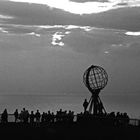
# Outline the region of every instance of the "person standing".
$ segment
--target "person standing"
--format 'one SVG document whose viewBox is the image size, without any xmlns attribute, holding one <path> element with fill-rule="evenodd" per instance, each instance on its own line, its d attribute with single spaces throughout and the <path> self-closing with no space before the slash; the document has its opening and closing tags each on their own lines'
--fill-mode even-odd
<svg viewBox="0 0 140 140">
<path fill-rule="evenodd" d="M 88 99 L 85 99 L 83 104 L 84 110 L 84 114 L 87 110 L 88 104 L 89 104 L 87 100 Z"/>
<path fill-rule="evenodd" d="M 1 117 L 1 122 L 3 123 L 7 123 L 8 121 L 8 116 L 7 109 L 5 109 L 2 114 Z"/>
<path fill-rule="evenodd" d="M 16 109 L 14 113 L 15 121 L 16 123 L 19 117 L 18 109 Z"/>
<path fill-rule="evenodd" d="M 33 124 L 34 122 L 34 120 L 35 116 L 33 111 L 31 111 L 30 118 L 30 123 Z"/>
<path fill-rule="evenodd" d="M 36 120 L 37 124 L 38 122 L 39 124 L 41 115 L 38 109 L 35 115 Z"/>
</svg>

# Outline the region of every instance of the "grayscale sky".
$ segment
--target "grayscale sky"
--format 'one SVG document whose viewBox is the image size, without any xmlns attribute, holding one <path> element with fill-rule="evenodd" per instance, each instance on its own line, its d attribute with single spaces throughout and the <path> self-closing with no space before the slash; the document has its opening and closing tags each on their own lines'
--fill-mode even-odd
<svg viewBox="0 0 140 140">
<path fill-rule="evenodd" d="M 83 72 L 92 64 L 102 66 L 107 71 L 109 78 L 108 84 L 100 94 L 106 109 L 109 111 L 126 111 L 132 116 L 139 116 L 140 112 L 140 28 L 140 4 L 139 0 L 70 0 L 20 0 L 0 0 L 0 94 L 1 98 L 0 100 L 3 105 L 0 109 L 7 103 L 7 107 L 18 107 L 19 104 L 33 106 L 38 103 L 41 108 L 41 102 L 47 102 L 49 97 L 51 98 L 49 106 L 54 108 L 58 105 L 67 109 L 66 107 L 80 111 L 84 97 L 89 99 L 90 94 L 82 82 Z M 46 95 L 46 100 L 42 99 L 42 95 Z M 31 96 L 27 101 L 27 94 Z M 36 99 L 31 100 L 31 97 Z"/>
</svg>

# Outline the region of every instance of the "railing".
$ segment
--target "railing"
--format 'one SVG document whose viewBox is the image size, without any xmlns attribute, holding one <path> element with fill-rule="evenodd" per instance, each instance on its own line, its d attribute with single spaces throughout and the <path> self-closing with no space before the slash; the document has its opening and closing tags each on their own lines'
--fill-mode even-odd
<svg viewBox="0 0 140 140">
<path fill-rule="evenodd" d="M 130 118 L 129 120 L 129 124 L 135 126 L 139 126 L 140 124 L 140 119 Z M 15 120 L 14 114 L 8 114 L 8 122 L 14 122 Z M 77 119 L 77 115 L 74 115 L 74 120 L 76 123 Z M 0 119 L 1 118 L 1 114 L 0 113 Z M 1 123 L 1 119 L 0 120 Z"/>
<path fill-rule="evenodd" d="M 130 118 L 129 120 L 129 124 L 136 126 L 139 126 L 140 124 L 140 119 L 134 119 Z"/>
</svg>

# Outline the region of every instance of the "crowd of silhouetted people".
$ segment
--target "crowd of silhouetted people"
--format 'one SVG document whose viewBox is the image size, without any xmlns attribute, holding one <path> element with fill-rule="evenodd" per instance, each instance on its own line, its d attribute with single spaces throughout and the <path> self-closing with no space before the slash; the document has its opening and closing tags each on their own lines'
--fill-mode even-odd
<svg viewBox="0 0 140 140">
<path fill-rule="evenodd" d="M 99 114 L 95 115 L 91 114 L 87 111 L 83 113 L 84 112 L 82 112 L 78 114 L 77 115 L 77 122 L 81 122 L 80 123 L 84 122 L 88 123 L 93 122 L 94 124 L 98 124 L 103 125 L 101 124 L 108 125 L 121 126 L 125 126 L 129 125 L 129 120 L 130 120 L 128 115 L 126 114 L 128 113 L 124 113 L 116 112 L 118 113 L 113 112 L 109 113 Z"/>
<path fill-rule="evenodd" d="M 74 122 L 83 124 L 84 123 L 92 123 L 96 124 L 117 125 L 128 125 L 129 123 L 129 117 L 127 113 L 123 113 L 117 112 L 118 113 L 113 112 L 109 113 L 104 113 L 99 111 L 99 113 L 95 114 L 92 113 L 87 110 L 88 104 L 86 98 L 83 104 L 84 111 L 80 113 L 75 115 L 74 111 L 69 110 L 69 111 L 66 110 L 64 111 L 61 109 L 55 113 L 50 111 L 45 112 L 41 113 L 40 112 L 39 110 L 36 110 L 36 112 L 32 111 L 30 112 L 26 109 L 24 108 L 19 112 L 17 108 L 13 114 L 14 116 L 14 122 L 17 123 L 17 122 L 34 124 L 35 123 L 45 123 L 49 124 L 62 122 L 60 123 L 74 123 Z M 8 121 L 8 113 L 6 108 L 1 115 L 1 123 L 7 123 Z M 75 118 L 76 116 L 76 120 Z"/>
<path fill-rule="evenodd" d="M 29 113 L 29 111 L 24 108 L 19 112 L 17 108 L 13 114 L 14 116 L 14 121 L 15 123 L 19 122 L 28 123 L 41 123 L 39 122 L 45 123 L 46 121 L 46 123 L 63 122 L 73 122 L 74 118 L 74 111 L 68 110 L 70 111 L 64 111 L 61 109 L 54 114 L 55 113 L 50 111 L 41 113 L 40 112 L 38 109 L 36 112 L 32 111 Z M 3 123 L 7 123 L 8 121 L 8 113 L 6 108 L 1 115 L 1 122 Z"/>
<path fill-rule="evenodd" d="M 40 112 L 39 110 L 36 110 L 36 112 L 32 111 L 30 112 L 26 109 L 24 108 L 19 112 L 17 108 L 14 113 L 13 112 L 14 118 L 15 123 L 21 122 L 22 123 L 28 123 L 32 124 L 37 123 L 44 123 L 48 124 L 61 122 L 62 123 L 75 123 L 73 122 L 82 123 L 88 123 L 92 122 L 98 124 L 96 123 L 111 125 L 128 125 L 129 123 L 129 115 L 128 117 L 127 113 L 123 113 L 117 112 L 118 113 L 113 112 L 104 114 L 96 115 L 90 114 L 88 111 L 84 110 L 85 111 L 78 114 L 76 114 L 75 116 L 74 111 L 68 110 L 70 111 L 64 111 L 61 109 L 55 113 L 50 111 L 45 112 L 41 113 Z M 8 121 L 8 113 L 6 108 L 1 115 L 1 123 L 7 123 Z M 76 119 L 73 118 L 76 116 Z"/>
</svg>

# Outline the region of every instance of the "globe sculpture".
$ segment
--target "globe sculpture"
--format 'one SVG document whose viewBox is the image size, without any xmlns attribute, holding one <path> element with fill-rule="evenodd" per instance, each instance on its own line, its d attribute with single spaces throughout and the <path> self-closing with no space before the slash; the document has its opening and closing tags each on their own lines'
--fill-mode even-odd
<svg viewBox="0 0 140 140">
<path fill-rule="evenodd" d="M 98 66 L 91 65 L 85 72 L 83 76 L 83 81 L 85 85 L 91 93 L 92 95 L 89 101 L 88 106 L 87 108 L 90 114 L 98 115 L 101 114 L 106 113 L 106 111 L 101 100 L 99 96 L 100 91 L 107 85 L 108 80 L 108 76 L 106 72 L 102 67 Z"/>
</svg>

